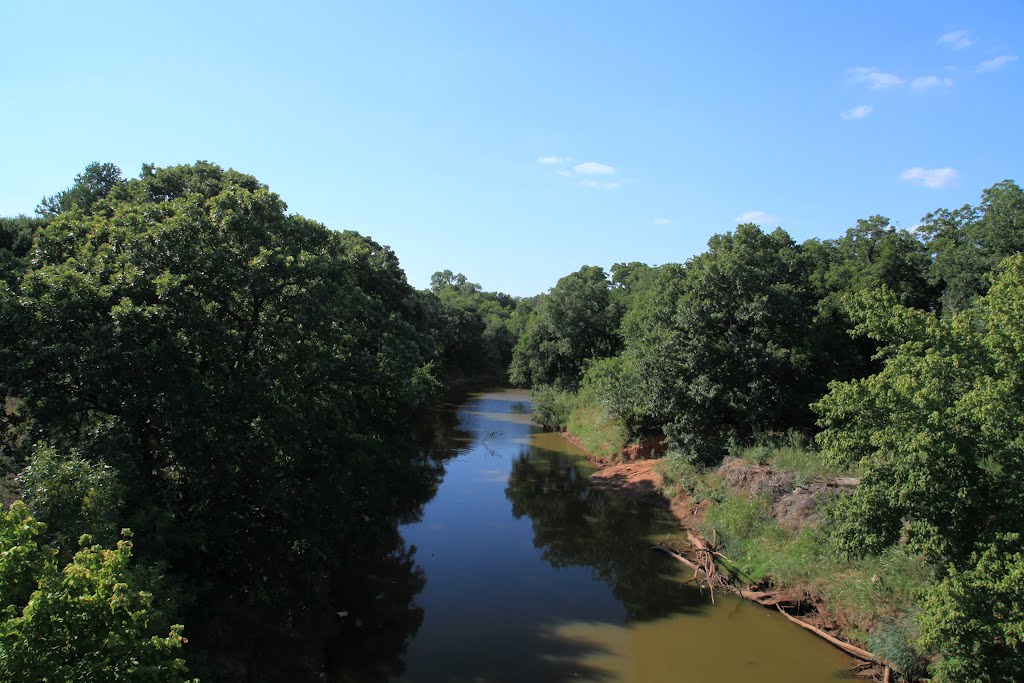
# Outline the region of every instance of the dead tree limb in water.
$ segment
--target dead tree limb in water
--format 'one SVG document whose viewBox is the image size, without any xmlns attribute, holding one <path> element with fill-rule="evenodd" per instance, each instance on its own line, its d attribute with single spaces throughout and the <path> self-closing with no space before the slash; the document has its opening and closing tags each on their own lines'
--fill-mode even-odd
<svg viewBox="0 0 1024 683">
<path fill-rule="evenodd" d="M 664 552 L 686 566 L 694 570 L 694 577 L 689 581 L 697 581 L 702 573 L 711 594 L 712 603 L 714 604 L 714 585 L 730 590 L 743 597 L 764 606 L 775 606 L 787 619 L 820 637 L 841 650 L 858 659 L 885 667 L 887 681 L 892 670 L 900 670 L 884 659 L 866 650 L 845 642 L 822 630 L 789 614 L 782 608 L 780 603 L 785 601 L 780 594 L 746 589 L 731 585 L 717 572 L 714 557 L 723 555 L 717 551 L 717 544 L 709 545 L 700 537 L 686 531 L 696 560 L 691 560 L 673 549 L 663 544 L 656 545 L 651 548 Z"/>
<path fill-rule="evenodd" d="M 899 670 L 882 658 L 868 651 L 843 641 L 820 629 L 785 612 L 781 607 L 777 606 L 778 611 L 789 620 L 803 628 L 810 631 L 847 653 L 854 657 L 879 664 L 885 667 L 887 671 L 891 669 Z"/>
<path fill-rule="evenodd" d="M 666 545 L 661 544 L 652 546 L 652 549 L 660 550 L 686 566 L 694 570 L 694 576 L 686 582 L 695 581 L 699 587 L 706 585 L 709 590 L 712 604 L 715 604 L 714 592 L 716 584 L 720 587 L 725 585 L 715 569 L 713 559 L 706 555 L 698 552 L 696 562 L 687 558 Z M 702 573 L 704 577 L 703 582 L 698 581 Z"/>
</svg>

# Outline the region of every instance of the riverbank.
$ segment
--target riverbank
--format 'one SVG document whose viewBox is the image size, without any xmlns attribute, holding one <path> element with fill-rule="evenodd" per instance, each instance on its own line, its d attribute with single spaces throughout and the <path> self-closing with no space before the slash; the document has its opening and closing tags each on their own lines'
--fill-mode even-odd
<svg viewBox="0 0 1024 683">
<path fill-rule="evenodd" d="M 604 464 L 591 478 L 592 487 L 670 511 L 693 542 L 689 548 L 664 548 L 692 567 L 701 580 L 718 590 L 729 591 L 800 620 L 824 638 L 851 644 L 845 652 L 868 662 L 854 669 L 862 676 L 884 679 L 886 666 L 915 673 L 921 671 L 925 662 L 909 646 L 915 592 L 930 574 L 920 559 L 894 552 L 877 559 L 841 561 L 831 555 L 821 524 L 821 506 L 857 483 L 855 477 L 811 475 L 805 469 L 782 470 L 735 456 L 728 458 L 719 467 L 701 473 L 682 466 L 670 457 Z"/>
</svg>

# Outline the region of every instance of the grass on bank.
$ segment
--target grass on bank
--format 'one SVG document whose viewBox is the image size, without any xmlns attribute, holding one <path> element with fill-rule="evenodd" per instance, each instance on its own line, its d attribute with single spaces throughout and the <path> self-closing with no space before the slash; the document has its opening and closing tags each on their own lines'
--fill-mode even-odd
<svg viewBox="0 0 1024 683">
<path fill-rule="evenodd" d="M 816 481 L 829 481 L 841 476 L 853 476 L 857 473 L 839 470 L 825 462 L 803 434 L 795 430 L 786 433 L 779 438 L 759 437 L 752 446 L 733 446 L 729 449 L 730 454 L 756 465 L 771 465 L 773 469 L 780 471 L 792 471 L 796 476 L 796 485 L 806 486 Z"/>
<path fill-rule="evenodd" d="M 550 387 L 538 387 L 531 391 L 531 400 L 533 407 L 533 420 L 545 428 L 554 431 L 568 431 L 578 438 L 589 454 L 604 458 L 615 458 L 624 448 L 628 439 L 628 433 L 621 421 L 610 416 L 604 404 L 593 397 L 560 390 Z"/>
<path fill-rule="evenodd" d="M 769 579 L 775 587 L 801 590 L 821 598 L 828 613 L 838 621 L 848 635 L 909 673 L 919 674 L 926 670 L 926 662 L 914 644 L 918 637 L 915 619 L 917 600 L 934 577 L 934 570 L 925 560 L 901 547 L 892 547 L 881 554 L 857 559 L 842 558 L 833 548 L 826 530 L 816 526 L 806 526 L 794 532 L 781 527 L 772 514 L 772 502 L 767 496 L 749 496 L 747 492 L 731 488 L 715 469 L 703 470 L 683 454 L 672 451 L 660 463 L 666 494 L 673 497 L 684 491 L 694 500 L 711 501 L 699 531 L 710 539 L 716 532 L 733 567 L 753 583 Z M 778 446 L 760 445 L 733 451 L 749 462 L 795 471 L 799 486 L 844 474 L 826 467 L 809 447 L 792 439 Z"/>
</svg>

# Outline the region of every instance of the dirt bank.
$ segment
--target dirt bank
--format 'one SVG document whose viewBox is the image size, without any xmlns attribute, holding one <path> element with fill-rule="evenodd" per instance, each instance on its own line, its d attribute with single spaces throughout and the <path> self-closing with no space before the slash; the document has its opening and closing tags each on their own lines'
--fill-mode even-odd
<svg viewBox="0 0 1024 683">
<path fill-rule="evenodd" d="M 601 490 L 605 490 L 629 499 L 648 504 L 670 511 L 684 529 L 696 532 L 698 523 L 703 520 L 706 502 L 696 505 L 684 494 L 671 500 L 662 493 L 663 479 L 657 468 L 661 458 L 655 459 L 639 460 L 611 465 L 606 465 L 591 476 L 591 485 Z"/>
<path fill-rule="evenodd" d="M 591 483 L 595 488 L 670 511 L 697 546 L 713 548 L 698 530 L 710 504 L 707 500 L 695 503 L 684 493 L 670 500 L 663 492 L 663 479 L 658 469 L 660 462 L 658 458 L 604 465 L 591 476 Z M 733 488 L 761 495 L 770 495 L 775 502 L 773 512 L 785 527 L 793 528 L 818 522 L 817 503 L 822 495 L 836 495 L 835 485 L 808 488 L 795 485 L 791 474 L 774 472 L 769 468 L 729 458 L 719 470 Z M 801 589 L 777 590 L 768 581 L 758 585 L 749 585 L 734 576 L 730 578 L 726 566 L 719 575 L 724 583 L 721 587 L 772 609 L 787 609 L 797 614 L 805 626 L 818 630 L 821 637 L 849 642 L 838 621 L 830 614 L 819 596 Z M 854 668 L 862 676 L 884 678 L 884 667 L 876 657 L 874 666 L 862 665 Z"/>
</svg>

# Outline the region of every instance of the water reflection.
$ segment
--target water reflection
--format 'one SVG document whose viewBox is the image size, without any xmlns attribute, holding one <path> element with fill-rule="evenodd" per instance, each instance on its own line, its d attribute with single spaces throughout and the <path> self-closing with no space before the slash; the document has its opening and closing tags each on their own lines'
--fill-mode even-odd
<svg viewBox="0 0 1024 683">
<path fill-rule="evenodd" d="M 796 627 L 759 608 L 725 599 L 714 609 L 690 586 L 675 563 L 650 550 L 650 545 L 679 533 L 666 512 L 589 488 L 588 477 L 593 468 L 568 441 L 533 427 L 524 391 L 477 394 L 457 408 L 439 412 L 417 430 L 418 456 L 381 453 L 354 471 L 366 485 L 360 502 L 366 514 L 345 514 L 355 503 L 330 498 L 334 482 L 311 482 L 307 497 L 282 513 L 321 520 L 293 547 L 272 546 L 252 557 L 250 571 L 260 576 L 266 599 L 252 600 L 247 583 L 221 584 L 187 620 L 197 673 L 206 681 L 467 683 L 661 681 L 695 680 L 828 681 L 844 660 Z"/>
<path fill-rule="evenodd" d="M 594 468 L 581 457 L 580 451 L 556 434 L 542 433 L 528 421 L 529 405 L 523 392 L 501 391 L 472 396 L 459 412 L 463 429 L 473 435 L 471 444 L 446 465 L 445 479 L 437 496 L 425 506 L 422 522 L 402 527 L 406 541 L 415 545 L 427 583 L 415 601 L 423 610 L 423 621 L 405 654 L 405 672 L 395 679 L 404 683 L 623 682 L 650 683 L 689 680 L 792 682 L 834 680 L 846 660 L 808 634 L 762 608 L 723 596 L 715 608 L 690 585 L 676 563 L 649 549 L 652 544 L 679 533 L 666 512 L 589 488 L 588 475 Z"/>
<path fill-rule="evenodd" d="M 707 606 L 698 591 L 681 586 L 681 572 L 676 565 L 650 550 L 652 543 L 679 536 L 676 523 L 663 511 L 610 495 L 590 487 L 587 474 L 581 470 L 580 457 L 538 448 L 523 448 L 512 465 L 506 496 L 511 502 L 515 518 L 529 516 L 534 533 L 534 545 L 543 550 L 542 558 L 556 568 L 574 566 L 587 567 L 594 577 L 608 585 L 625 608 L 627 621 L 658 619 L 669 615 L 703 611 Z"/>
<path fill-rule="evenodd" d="M 444 475 L 444 456 L 457 449 L 434 448 L 428 440 L 426 447 L 391 445 L 362 458 L 350 456 L 338 474 L 362 483 L 358 487 L 335 480 L 310 480 L 304 492 L 263 518 L 246 520 L 246 533 L 236 541 L 243 562 L 229 571 L 207 575 L 207 585 L 199 590 L 199 599 L 185 614 L 192 672 L 205 681 L 284 683 L 321 681 L 382 683 L 402 674 L 404 653 L 423 622 L 423 610 L 414 601 L 427 582 L 415 549 L 399 533 L 399 525 L 419 522 L 424 504 L 435 495 Z M 451 421 L 441 420 L 427 431 L 453 442 L 465 437 Z"/>
</svg>

